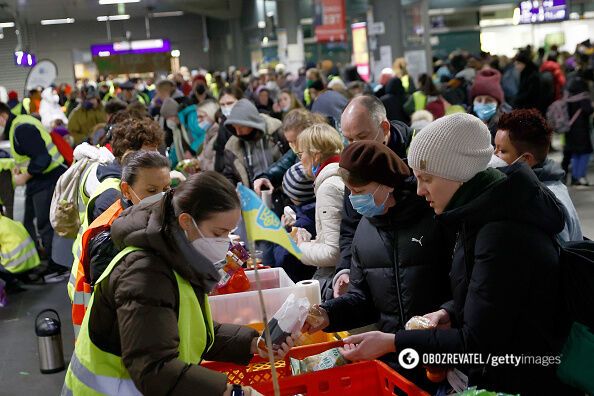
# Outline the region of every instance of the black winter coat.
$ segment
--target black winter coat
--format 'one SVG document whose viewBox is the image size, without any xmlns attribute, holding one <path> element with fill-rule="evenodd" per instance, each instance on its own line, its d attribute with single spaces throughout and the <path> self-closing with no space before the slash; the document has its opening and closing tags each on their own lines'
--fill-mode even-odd
<svg viewBox="0 0 594 396">
<path fill-rule="evenodd" d="M 326 302 L 321 306 L 328 312 L 331 325 L 325 330 L 330 331 L 347 330 L 375 323 L 381 331 L 393 333 L 404 328 L 404 324 L 413 316 L 425 314 L 437 310 L 442 303 L 450 298 L 448 281 L 453 243 L 449 243 L 442 227 L 435 221 L 433 212 L 424 200 L 416 195 L 413 188 L 404 197 L 397 199 L 397 204 L 385 215 L 372 218 L 363 218 L 357 228 L 352 246 L 353 253 L 350 274 L 350 285 L 347 293 L 338 298 Z"/>
<path fill-rule="evenodd" d="M 404 109 L 404 104 L 406 101 L 406 95 L 400 79 L 398 78 L 392 78 L 385 87 L 385 94 L 380 97 L 380 98 L 386 109 L 388 120 L 397 120 L 406 123 L 410 123 L 410 118 Z"/>
<path fill-rule="evenodd" d="M 404 331 L 397 332 L 395 341 L 397 349 L 412 348 L 421 353 L 482 353 L 486 361 L 488 353 L 499 356 L 507 354 L 541 356 L 558 356 L 569 326 L 562 321 L 558 253 L 553 237 L 563 229 L 564 219 L 562 206 L 526 165 L 519 163 L 507 169 L 507 177 L 481 193 L 468 203 L 443 213 L 438 218 L 445 226 L 458 231 L 450 276 L 453 300 L 443 306 L 449 312 L 452 323 L 452 329 Z M 500 365 L 496 367 L 486 364 L 482 366 L 457 367 L 469 375 L 469 385 L 509 393 L 520 393 L 524 395 L 569 395 L 556 377 L 554 364 L 547 367 L 535 365 Z"/>
<path fill-rule="evenodd" d="M 584 154 L 593 153 L 593 149 L 591 137 L 591 126 L 590 122 L 591 116 L 594 111 L 590 98 L 575 102 L 568 102 L 567 106 L 570 120 L 580 108 L 581 112 L 574 122 L 566 135 L 565 150 L 575 154 Z M 573 78 L 568 85 L 569 95 L 576 95 L 584 92 L 588 92 L 588 85 L 582 78 Z"/>
<path fill-rule="evenodd" d="M 537 66 L 532 63 L 528 63 L 520 75 L 520 81 L 517 95 L 515 99 L 514 106 L 515 109 L 523 109 L 536 108 L 542 112 L 539 97 L 540 99 L 540 81 L 539 72 Z M 543 111 L 546 112 L 546 107 Z"/>
</svg>

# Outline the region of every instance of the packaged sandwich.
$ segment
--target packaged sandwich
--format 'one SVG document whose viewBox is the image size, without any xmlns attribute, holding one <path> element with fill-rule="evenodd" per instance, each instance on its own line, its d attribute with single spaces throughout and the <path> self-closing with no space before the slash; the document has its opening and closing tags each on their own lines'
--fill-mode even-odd
<svg viewBox="0 0 594 396">
<path fill-rule="evenodd" d="M 273 348 L 275 350 L 279 349 L 289 336 L 301 330 L 305 322 L 309 310 L 310 304 L 307 298 L 296 298 L 294 294 L 290 294 L 281 307 L 274 315 L 267 325 L 269 329 Z M 266 341 L 264 337 L 266 333 L 264 331 L 257 343 L 259 349 L 267 351 Z"/>
<path fill-rule="evenodd" d="M 421 316 L 413 316 L 405 325 L 405 330 L 422 330 L 431 329 L 435 326 L 432 326 L 430 321 L 428 318 Z"/>
<path fill-rule="evenodd" d="M 337 348 L 333 348 L 319 354 L 308 357 L 302 360 L 291 358 L 290 361 L 291 370 L 293 375 L 306 374 L 304 373 L 319 371 L 328 369 L 344 365 L 348 363 L 346 359 L 342 356 Z"/>
</svg>

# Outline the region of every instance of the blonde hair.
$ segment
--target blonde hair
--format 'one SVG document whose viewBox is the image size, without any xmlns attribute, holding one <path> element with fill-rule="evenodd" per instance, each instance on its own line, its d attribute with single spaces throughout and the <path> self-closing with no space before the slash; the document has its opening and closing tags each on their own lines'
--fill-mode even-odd
<svg viewBox="0 0 594 396">
<path fill-rule="evenodd" d="M 323 161 L 324 160 L 334 155 L 339 155 L 342 151 L 344 146 L 340 135 L 336 129 L 325 123 L 317 123 L 307 128 L 298 136 L 297 143 L 300 151 L 312 154 L 320 153 Z"/>
</svg>

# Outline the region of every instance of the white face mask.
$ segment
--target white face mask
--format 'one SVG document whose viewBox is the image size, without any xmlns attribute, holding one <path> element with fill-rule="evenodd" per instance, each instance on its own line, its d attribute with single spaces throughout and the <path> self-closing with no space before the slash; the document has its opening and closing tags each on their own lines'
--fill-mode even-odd
<svg viewBox="0 0 594 396">
<path fill-rule="evenodd" d="M 198 227 L 193 218 L 192 220 L 193 223 L 201 237 L 193 241 L 192 242 L 192 246 L 214 264 L 226 258 L 225 257 L 229 248 L 229 237 L 205 237 Z"/>
<path fill-rule="evenodd" d="M 221 108 L 221 112 L 225 117 L 229 117 L 231 113 L 233 106 L 234 105 L 229 105 L 231 106 L 222 106 Z"/>
<path fill-rule="evenodd" d="M 140 201 L 138 205 L 142 204 L 147 205 L 160 201 L 162 197 L 163 197 L 165 193 L 164 192 L 160 192 L 150 196 L 146 197 L 145 198 L 141 200 L 131 187 L 130 192 Z"/>
<path fill-rule="evenodd" d="M 177 128 L 177 123 L 172 119 L 168 119 L 167 121 L 166 119 L 166 124 L 169 129 L 173 131 L 174 130 Z"/>
</svg>

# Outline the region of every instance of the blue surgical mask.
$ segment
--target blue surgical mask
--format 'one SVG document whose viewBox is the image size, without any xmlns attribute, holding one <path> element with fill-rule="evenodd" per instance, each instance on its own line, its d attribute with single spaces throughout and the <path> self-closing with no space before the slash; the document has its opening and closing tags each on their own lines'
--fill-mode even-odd
<svg viewBox="0 0 594 396">
<path fill-rule="evenodd" d="M 368 193 L 368 194 L 355 195 L 351 193 L 349 197 L 351 203 L 353 207 L 357 212 L 363 216 L 368 218 L 377 216 L 383 214 L 385 210 L 385 204 L 389 196 L 389 192 L 386 197 L 383 203 L 378 206 L 375 202 L 374 197 L 380 186 L 378 186 L 373 194 Z"/>
<path fill-rule="evenodd" d="M 474 103 L 473 109 L 478 118 L 484 121 L 489 121 L 495 114 L 497 110 L 497 103 Z"/>
<path fill-rule="evenodd" d="M 209 130 L 212 125 L 213 124 L 207 121 L 203 121 L 198 124 L 199 128 L 203 130 L 205 132 Z"/>
</svg>

